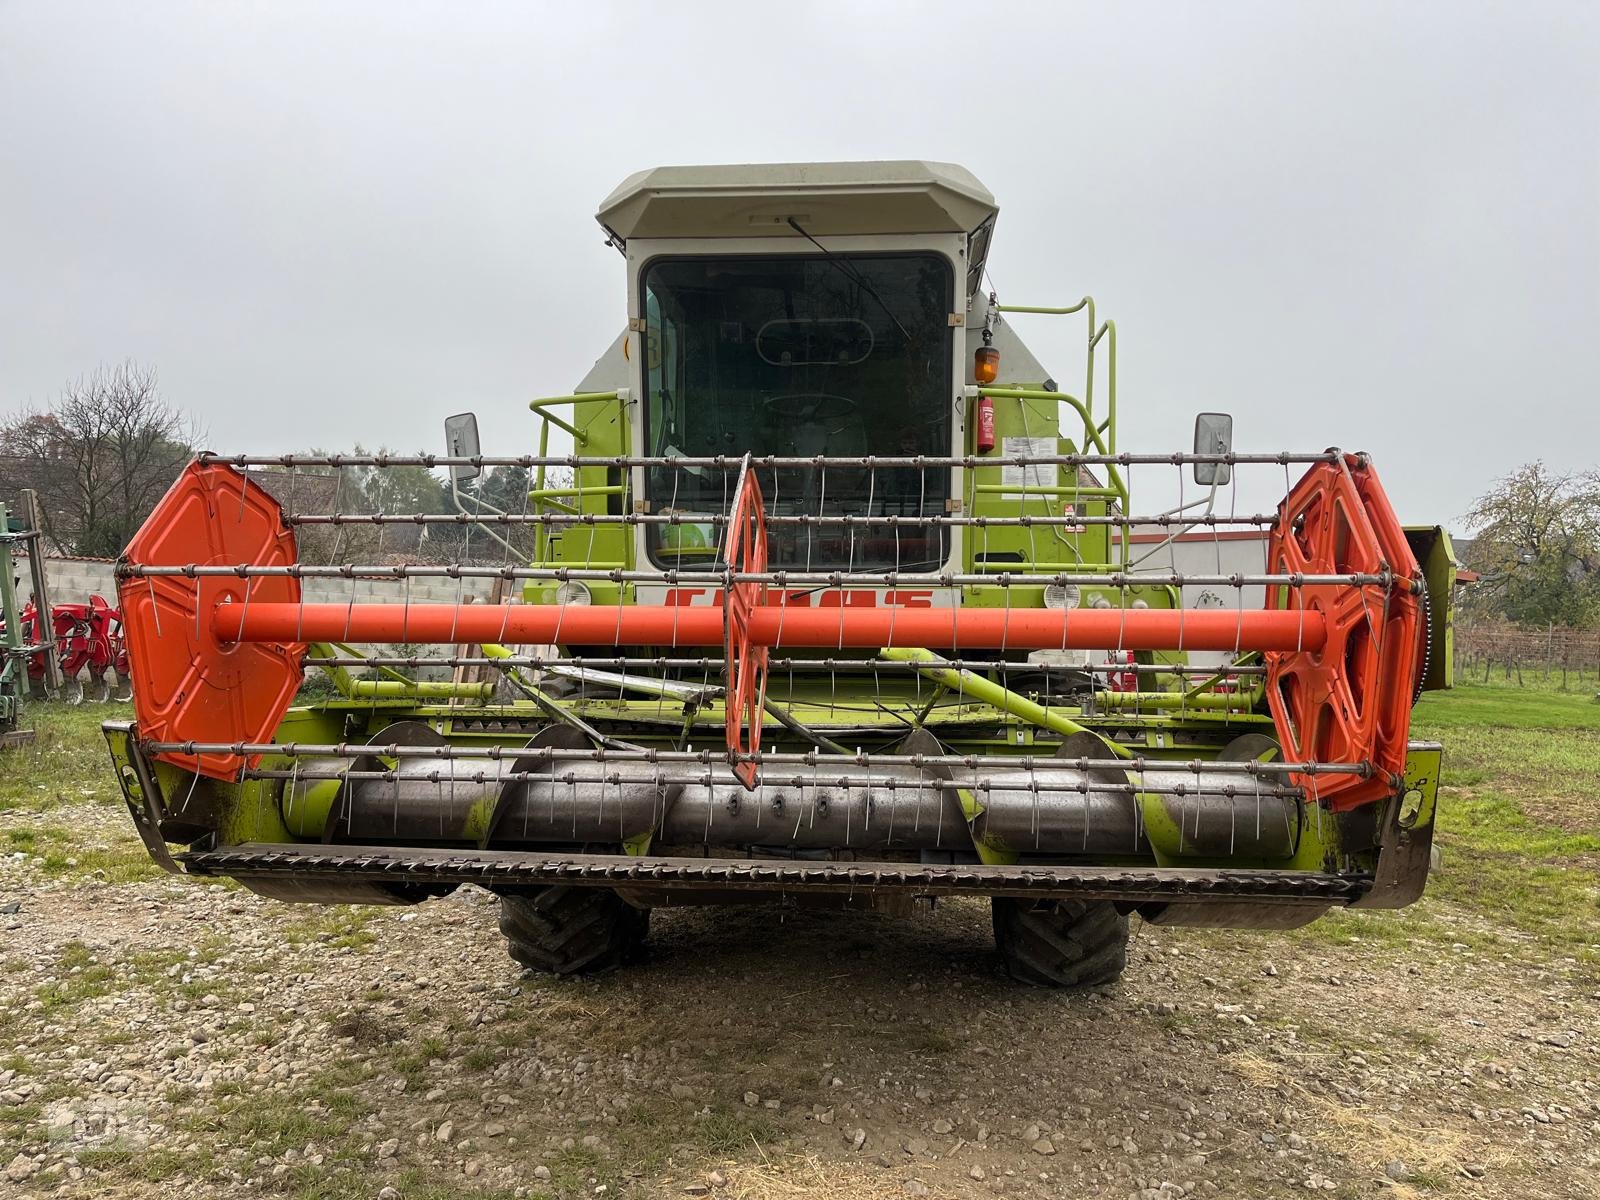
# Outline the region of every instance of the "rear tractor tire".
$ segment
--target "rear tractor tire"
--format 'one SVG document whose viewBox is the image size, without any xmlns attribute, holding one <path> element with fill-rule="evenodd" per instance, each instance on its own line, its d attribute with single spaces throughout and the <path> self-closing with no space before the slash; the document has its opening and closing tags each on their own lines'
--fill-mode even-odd
<svg viewBox="0 0 1600 1200">
<path fill-rule="evenodd" d="M 507 940 L 510 957 L 526 968 L 559 976 L 598 974 L 642 958 L 650 913 L 627 903 L 614 891 L 606 888 L 553 886 L 526 894 L 507 894 L 500 896 L 500 928 Z"/>
<path fill-rule="evenodd" d="M 1039 986 L 1067 988 L 1084 988 L 1114 982 L 1126 967 L 1128 918 L 1110 901 L 1029 901 L 998 897 L 991 899 L 996 944 L 1007 972 L 1015 980 Z"/>
</svg>

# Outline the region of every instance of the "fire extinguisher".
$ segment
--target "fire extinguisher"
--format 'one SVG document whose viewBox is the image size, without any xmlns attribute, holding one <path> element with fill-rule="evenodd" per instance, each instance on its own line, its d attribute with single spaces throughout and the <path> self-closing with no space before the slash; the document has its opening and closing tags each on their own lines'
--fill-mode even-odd
<svg viewBox="0 0 1600 1200">
<path fill-rule="evenodd" d="M 980 394 L 975 405 L 975 448 L 980 453 L 986 453 L 993 450 L 996 444 L 995 429 L 994 402 L 990 396 Z M 977 349 L 974 359 L 974 378 L 979 386 L 993 384 L 997 378 L 1000 358 L 998 349 L 990 344 L 992 334 L 987 325 L 983 332 L 983 345 Z"/>
<path fill-rule="evenodd" d="M 987 453 L 995 448 L 995 423 L 993 398 L 986 396 L 979 396 L 976 406 L 976 419 L 975 448 L 980 453 Z"/>
<path fill-rule="evenodd" d="M 1138 673 L 1134 670 L 1112 672 L 1110 690 L 1117 692 L 1134 692 L 1138 690 Z M 1115 652 L 1108 657 L 1108 662 L 1119 665 L 1125 663 L 1131 668 L 1136 662 L 1134 651 Z"/>
</svg>

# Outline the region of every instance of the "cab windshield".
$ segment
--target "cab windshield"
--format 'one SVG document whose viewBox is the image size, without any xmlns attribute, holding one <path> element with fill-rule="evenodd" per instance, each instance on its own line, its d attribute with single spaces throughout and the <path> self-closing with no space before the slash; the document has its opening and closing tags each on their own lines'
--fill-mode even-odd
<svg viewBox="0 0 1600 1200">
<path fill-rule="evenodd" d="M 948 455 L 951 447 L 951 267 L 945 258 L 933 254 L 818 255 L 759 258 L 657 260 L 644 273 L 646 384 L 644 417 L 648 455 L 669 457 Z M 870 518 L 944 514 L 949 491 L 948 468 L 842 466 L 759 471 L 767 514 L 771 565 L 803 569 L 933 570 L 946 558 L 945 527 L 876 523 Z M 726 514 L 737 470 L 651 468 L 645 485 L 652 513 Z M 721 525 L 648 525 L 650 554 L 657 564 L 688 569 L 717 564 Z M 815 517 L 864 517 L 850 524 L 815 522 Z"/>
</svg>

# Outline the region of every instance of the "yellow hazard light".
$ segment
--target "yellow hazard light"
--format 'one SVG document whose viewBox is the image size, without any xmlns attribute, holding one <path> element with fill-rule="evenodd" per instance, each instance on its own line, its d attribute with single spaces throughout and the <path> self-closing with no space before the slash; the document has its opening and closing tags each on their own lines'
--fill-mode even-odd
<svg viewBox="0 0 1600 1200">
<path fill-rule="evenodd" d="M 997 348 L 988 345 L 977 348 L 974 358 L 974 377 L 978 384 L 992 384 L 998 375 L 1000 356 Z"/>
</svg>

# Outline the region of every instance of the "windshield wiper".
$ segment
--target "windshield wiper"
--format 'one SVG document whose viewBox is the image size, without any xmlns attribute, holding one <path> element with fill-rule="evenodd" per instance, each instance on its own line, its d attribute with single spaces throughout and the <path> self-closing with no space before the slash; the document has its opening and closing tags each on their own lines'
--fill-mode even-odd
<svg viewBox="0 0 1600 1200">
<path fill-rule="evenodd" d="M 796 219 L 791 217 L 786 220 L 788 225 L 818 248 L 828 262 L 869 295 L 880 306 L 908 343 L 912 340 L 908 331 L 875 290 L 852 264 L 824 246 L 800 225 Z"/>
</svg>

